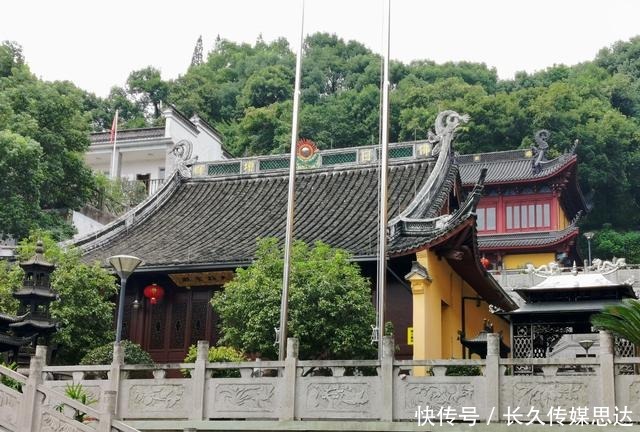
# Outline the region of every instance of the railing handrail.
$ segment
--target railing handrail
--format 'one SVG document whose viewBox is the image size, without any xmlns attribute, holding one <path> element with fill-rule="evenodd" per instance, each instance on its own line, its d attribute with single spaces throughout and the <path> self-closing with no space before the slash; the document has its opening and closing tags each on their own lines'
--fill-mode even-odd
<svg viewBox="0 0 640 432">
<path fill-rule="evenodd" d="M 0 365 L 0 374 L 4 375 L 22 384 L 26 384 L 27 378 L 23 375 L 4 366 Z"/>
<path fill-rule="evenodd" d="M 570 366 L 577 365 L 575 366 L 590 365 L 600 365 L 600 359 L 597 357 L 591 357 L 587 358 L 514 358 L 504 358 L 499 360 L 499 365 L 524 365 L 547 366 Z"/>
<path fill-rule="evenodd" d="M 395 360 L 393 363 L 394 367 L 403 367 L 426 366 L 486 366 L 486 360 L 482 359 L 449 359 L 445 360 L 439 359 L 431 359 L 429 360 Z"/>
<path fill-rule="evenodd" d="M 37 388 L 38 392 L 44 394 L 47 398 L 51 398 L 68 406 L 79 411 L 84 412 L 90 416 L 99 419 L 102 413 L 98 410 L 87 405 L 85 405 L 74 399 L 70 398 L 66 395 L 54 389 L 55 388 L 48 387 L 43 384 L 38 384 Z"/>
</svg>

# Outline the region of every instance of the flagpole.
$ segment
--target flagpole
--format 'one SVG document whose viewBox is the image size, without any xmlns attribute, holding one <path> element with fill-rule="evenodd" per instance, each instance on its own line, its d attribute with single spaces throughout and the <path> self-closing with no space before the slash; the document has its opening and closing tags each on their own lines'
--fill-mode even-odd
<svg viewBox="0 0 640 432">
<path fill-rule="evenodd" d="M 291 141 L 287 215 L 285 239 L 283 281 L 281 301 L 280 320 L 280 324 L 278 333 L 279 351 L 279 360 L 284 360 L 286 355 L 287 328 L 288 308 L 288 291 L 290 279 L 291 263 L 291 256 L 294 216 L 295 198 L 296 149 L 298 137 L 298 119 L 301 79 L 301 64 L 303 48 L 304 30 L 304 15 L 305 1 L 302 0 L 302 9 L 300 31 L 300 41 L 297 53 L 293 107 Z"/>
<path fill-rule="evenodd" d="M 388 221 L 387 204 L 387 186 L 389 127 L 389 66 L 390 44 L 390 0 L 384 0 L 383 51 L 383 62 L 384 66 L 383 71 L 382 100 L 381 150 L 380 177 L 379 239 L 377 288 L 378 336 L 378 358 L 382 360 L 383 354 L 383 338 L 384 334 L 385 318 L 386 263 L 387 247 L 387 227 Z"/>
<path fill-rule="evenodd" d="M 117 173 L 116 174 L 117 166 L 117 155 L 116 151 L 117 137 L 118 111 L 117 108 L 115 114 L 113 121 L 111 131 L 111 137 L 113 142 L 111 163 L 110 176 L 112 180 L 116 179 Z"/>
</svg>

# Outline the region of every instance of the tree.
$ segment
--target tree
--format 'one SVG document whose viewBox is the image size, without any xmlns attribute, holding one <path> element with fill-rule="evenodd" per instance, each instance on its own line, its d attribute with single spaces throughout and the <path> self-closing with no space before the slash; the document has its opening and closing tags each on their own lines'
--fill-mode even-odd
<svg viewBox="0 0 640 432">
<path fill-rule="evenodd" d="M 326 358 L 340 359 L 369 357 L 374 354 L 375 348 L 370 343 L 371 326 L 375 320 L 375 313 L 371 299 L 371 290 L 368 282 L 360 273 L 359 266 L 349 261 L 349 256 L 345 251 L 333 248 L 321 242 L 316 242 L 312 247 L 298 240 L 293 246 L 291 281 L 289 291 L 289 337 L 298 337 L 300 344 L 300 357 L 309 359 Z M 220 344 L 233 347 L 244 352 L 260 353 L 263 358 L 277 358 L 277 349 L 274 345 L 274 328 L 279 326 L 279 316 L 283 266 L 282 253 L 275 238 L 259 240 L 254 262 L 247 269 L 237 268 L 235 279 L 224 285 L 224 290 L 215 294 L 212 303 L 220 317 L 222 334 Z"/>
<path fill-rule="evenodd" d="M 601 329 L 609 331 L 615 335 L 625 339 L 637 346 L 640 346 L 640 301 L 636 299 L 624 299 L 620 305 L 615 305 L 607 306 L 604 311 L 592 317 L 591 321 L 593 325 Z"/>
<path fill-rule="evenodd" d="M 0 77 L 6 77 L 11 75 L 14 67 L 18 67 L 24 65 L 24 59 L 21 46 L 15 42 L 11 41 L 4 41 L 0 46 Z"/>
<path fill-rule="evenodd" d="M 23 272 L 20 266 L 10 264 L 4 260 L 0 260 L 0 313 L 11 315 L 15 315 L 17 313 L 19 302 L 11 294 L 21 287 L 23 279 Z"/>
<path fill-rule="evenodd" d="M 45 82 L 36 78 L 24 63 L 18 46 L 5 43 L 0 46 L 0 63 L 10 63 L 10 67 L 5 67 L 0 78 L 0 130 L 3 134 L 0 165 L 3 165 L 3 173 L 14 179 L 23 178 L 30 172 L 34 174 L 34 179 L 25 179 L 25 186 L 15 188 L 16 194 L 12 192 L 15 185 L 2 185 L 9 188 L 2 191 L 3 203 L 11 202 L 10 207 L 0 206 L 0 229 L 4 235 L 10 234 L 19 237 L 35 226 L 57 230 L 59 237 L 69 236 L 73 231 L 60 210 L 80 208 L 90 196 L 93 183 L 91 171 L 84 163 L 83 154 L 89 142 L 90 117 L 84 113 L 86 94 L 69 82 Z M 17 203 L 25 189 L 29 191 L 28 203 Z M 24 156 L 29 159 L 13 163 Z M 26 173 L 19 173 L 23 169 L 27 169 Z M 12 220 L 10 225 L 3 222 Z"/>
<path fill-rule="evenodd" d="M 160 70 L 150 66 L 143 69 L 131 72 L 127 80 L 127 90 L 133 99 L 137 101 L 143 112 L 147 112 L 150 108 L 152 111 L 152 118 L 156 119 L 160 117 L 160 104 L 167 99 L 169 88 L 168 84 L 161 79 Z"/>
<path fill-rule="evenodd" d="M 59 344 L 55 362 L 63 364 L 77 364 L 87 352 L 96 347 L 113 341 L 114 337 L 113 324 L 114 304 L 111 300 L 117 292 L 116 279 L 97 263 L 89 265 L 82 262 L 80 252 L 74 248 L 63 250 L 47 232 L 38 231 L 33 233 L 19 244 L 18 251 L 20 259 L 28 259 L 35 252 L 35 243 L 39 238 L 43 241 L 45 249 L 45 257 L 56 265 L 51 282 L 52 290 L 58 294 L 58 299 L 51 304 L 51 315 L 59 323 L 59 327 L 53 338 L 53 342 Z"/>
<path fill-rule="evenodd" d="M 37 227 L 43 215 L 39 205 L 40 189 L 44 180 L 44 174 L 42 164 L 42 149 L 38 143 L 22 136 L 8 131 L 0 131 L 0 226 L 2 230 L 1 234 L 5 236 L 11 235 L 16 238 L 20 238 L 28 234 L 29 230 Z"/>
</svg>

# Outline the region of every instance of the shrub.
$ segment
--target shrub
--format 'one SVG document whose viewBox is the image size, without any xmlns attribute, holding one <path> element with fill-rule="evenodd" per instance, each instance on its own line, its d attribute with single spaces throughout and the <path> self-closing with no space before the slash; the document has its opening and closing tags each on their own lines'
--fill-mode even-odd
<svg viewBox="0 0 640 432">
<path fill-rule="evenodd" d="M 22 393 L 22 384 L 19 382 L 5 375 L 0 375 L 0 383 L 17 391 Z M 9 364 L 1 361 L 0 366 L 4 367 L 13 371 L 17 371 L 18 366 L 16 362 L 13 362 Z"/>
<path fill-rule="evenodd" d="M 79 383 L 74 384 L 67 384 L 65 391 L 66 396 L 83 404 L 88 406 L 97 402 L 98 400 L 88 393 L 84 387 Z M 87 414 L 74 408 L 73 409 L 74 412 L 73 417 L 76 421 L 83 422 L 88 419 Z M 57 411 L 62 412 L 64 411 L 64 402 L 55 407 Z"/>
<path fill-rule="evenodd" d="M 480 367 L 471 365 L 467 366 L 468 365 L 453 365 L 447 367 L 445 374 L 447 376 L 481 376 L 482 374 Z"/>
<path fill-rule="evenodd" d="M 154 362 L 150 355 L 142 349 L 140 345 L 125 340 L 120 343 L 124 351 L 124 360 L 125 364 L 147 364 L 152 365 Z M 113 343 L 109 343 L 93 349 L 84 356 L 80 362 L 81 365 L 98 365 L 111 364 L 113 357 Z"/>
<path fill-rule="evenodd" d="M 220 346 L 222 347 L 210 347 L 208 354 L 208 362 L 242 362 L 247 360 L 243 353 L 231 347 Z M 229 378 L 236 377 L 240 377 L 240 372 L 236 369 L 229 369 L 225 370 L 215 370 L 212 377 L 224 377 Z M 197 357 L 197 345 L 191 345 L 187 355 L 184 360 L 185 363 L 194 363 Z M 190 375 L 188 370 L 183 370 L 183 372 L 186 376 Z"/>
</svg>

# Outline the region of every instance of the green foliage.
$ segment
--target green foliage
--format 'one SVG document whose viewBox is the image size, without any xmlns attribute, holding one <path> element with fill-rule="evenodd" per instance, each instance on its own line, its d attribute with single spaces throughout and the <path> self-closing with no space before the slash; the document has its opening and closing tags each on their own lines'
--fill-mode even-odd
<svg viewBox="0 0 640 432">
<path fill-rule="evenodd" d="M 90 405 L 95 404 L 98 400 L 88 393 L 81 383 L 67 384 L 65 388 L 65 395 L 70 398 L 79 402 L 84 405 Z M 73 408 L 74 414 L 73 416 L 74 420 L 81 422 L 85 421 L 87 414 L 77 409 Z M 56 406 L 56 410 L 63 412 L 65 405 L 66 404 L 62 403 Z"/>
<path fill-rule="evenodd" d="M 61 249 L 51 236 L 43 232 L 38 232 L 23 240 L 18 247 L 18 253 L 22 260 L 29 257 L 34 253 L 36 240 L 41 238 L 45 247 L 45 257 L 57 266 L 51 278 L 52 289 L 58 294 L 58 299 L 51 304 L 51 315 L 60 325 L 52 340 L 59 345 L 55 361 L 64 364 L 76 364 L 90 349 L 113 340 L 113 315 L 114 305 L 111 299 L 117 292 L 115 277 L 110 274 L 97 263 L 90 265 L 83 263 L 80 259 L 80 252 L 75 249 Z"/>
<path fill-rule="evenodd" d="M 160 115 L 160 104 L 167 99 L 169 88 L 168 83 L 161 79 L 160 70 L 150 66 L 143 69 L 131 72 L 127 80 L 127 92 L 137 103 L 139 108 L 142 112 L 150 113 L 152 119 L 157 119 Z"/>
<path fill-rule="evenodd" d="M 327 358 L 339 359 L 371 357 L 374 353 L 374 348 L 370 343 L 370 327 L 375 321 L 375 312 L 372 304 L 369 282 L 361 276 L 359 267 L 350 261 L 346 252 L 317 241 L 312 247 L 302 242 L 295 242 L 292 254 L 292 267 L 289 291 L 289 305 L 288 336 L 298 338 L 300 345 L 300 357 L 308 359 Z M 275 358 L 277 349 L 274 345 L 274 328 L 279 326 L 280 301 L 282 285 L 283 260 L 282 253 L 275 238 L 259 240 L 255 261 L 246 269 L 237 268 L 234 280 L 226 284 L 223 291 L 216 293 L 212 302 L 221 320 L 222 336 L 220 342 L 244 352 L 260 353 L 262 358 Z"/>
<path fill-rule="evenodd" d="M 146 187 L 142 181 L 131 181 L 119 179 L 112 180 L 102 173 L 95 173 L 95 179 L 96 189 L 94 194 L 89 203 L 96 208 L 110 213 L 114 215 L 120 215 L 142 202 L 148 195 Z"/>
<path fill-rule="evenodd" d="M 125 364 L 135 364 L 152 365 L 154 362 L 150 355 L 139 345 L 127 340 L 121 341 L 121 346 L 124 352 L 124 360 Z M 80 365 L 100 365 L 111 364 L 113 359 L 113 350 L 114 344 L 111 342 L 95 348 L 86 353 L 80 361 Z"/>
<path fill-rule="evenodd" d="M 620 305 L 608 306 L 599 314 L 592 316 L 591 323 L 599 329 L 607 330 L 611 332 L 615 335 L 625 339 L 639 347 L 640 345 L 640 301 L 636 299 L 624 299 Z"/>
<path fill-rule="evenodd" d="M 24 66 L 24 59 L 21 46 L 12 41 L 3 41 L 0 47 L 0 78 L 10 76 L 13 72 L 13 68 Z"/>
<path fill-rule="evenodd" d="M 69 82 L 45 82 L 36 78 L 25 63 L 19 45 L 6 42 L 0 45 L 0 222 L 2 234 L 20 238 L 36 227 L 55 229 L 62 235 L 68 236 L 73 232 L 66 222 L 64 213 L 55 210 L 77 209 L 87 201 L 93 182 L 90 170 L 84 163 L 83 152 L 87 149 L 90 120 L 84 111 L 86 94 Z"/>
<path fill-rule="evenodd" d="M 471 365 L 467 366 L 468 365 L 450 365 L 452 366 L 447 366 L 445 374 L 447 376 L 481 376 L 482 374 L 480 367 Z"/>
<path fill-rule="evenodd" d="M 22 384 L 14 379 L 2 374 L 0 377 L 0 384 L 4 385 L 17 391 L 22 393 Z M 0 365 L 1 366 L 15 372 L 18 368 L 18 364 L 15 362 L 8 364 L 3 361 Z"/>
<path fill-rule="evenodd" d="M 243 362 L 247 360 L 243 353 L 231 347 L 220 346 L 218 347 L 210 347 L 208 353 L 208 362 Z M 224 377 L 229 378 L 240 377 L 240 372 L 236 369 L 229 369 L 225 370 L 215 370 L 212 377 Z M 190 345 L 187 355 L 184 360 L 185 363 L 195 363 L 197 356 L 197 345 Z M 190 371 L 184 369 L 183 373 L 188 376 Z"/>
<path fill-rule="evenodd" d="M 19 265 L 11 265 L 7 262 L 3 260 L 0 260 L 0 313 L 16 315 L 19 303 L 11 294 L 21 287 L 24 273 Z"/>
<path fill-rule="evenodd" d="M 12 235 L 19 238 L 25 235 L 41 221 L 42 213 L 39 204 L 40 190 L 44 180 L 43 167 L 41 161 L 43 155 L 41 146 L 33 140 L 12 132 L 0 130 L 0 225 L 2 229 L 0 235 Z"/>
<path fill-rule="evenodd" d="M 640 263 L 640 231 L 618 231 L 608 227 L 598 231 L 594 231 L 594 236 L 591 241 L 592 251 L 592 257 L 604 260 L 611 260 L 615 257 L 624 257 L 628 263 Z M 587 257 L 587 243 L 585 239 L 581 239 L 581 250 L 583 256 Z"/>
</svg>

